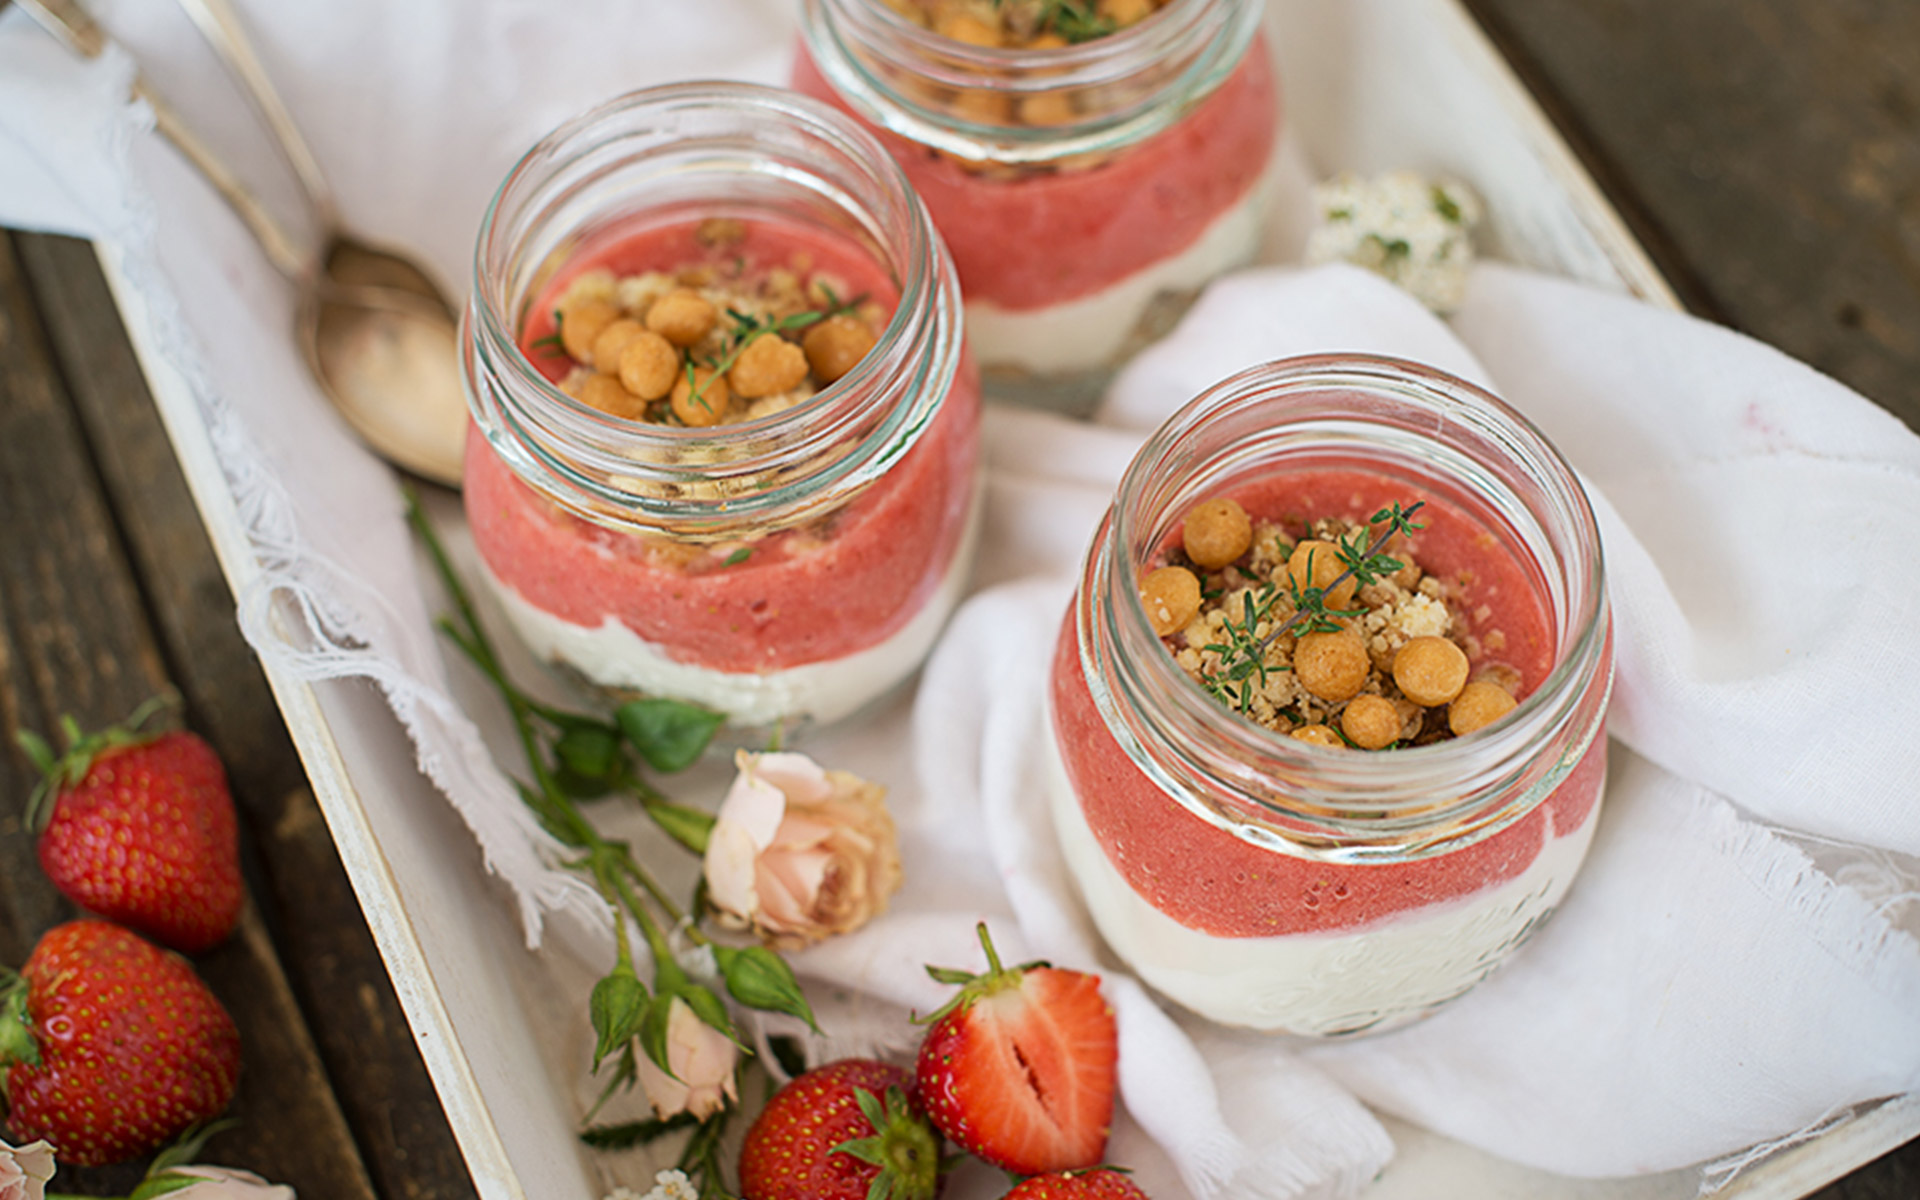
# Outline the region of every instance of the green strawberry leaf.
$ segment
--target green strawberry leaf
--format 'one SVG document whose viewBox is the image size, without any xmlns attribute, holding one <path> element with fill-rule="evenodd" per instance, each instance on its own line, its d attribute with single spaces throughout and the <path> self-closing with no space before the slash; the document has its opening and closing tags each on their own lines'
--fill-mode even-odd
<svg viewBox="0 0 1920 1200">
<path fill-rule="evenodd" d="M 34 732 L 23 729 L 16 731 L 16 741 L 36 769 L 44 776 L 53 772 L 59 758 L 46 740 Z"/>
<path fill-rule="evenodd" d="M 938 1190 L 943 1161 L 939 1153 L 939 1142 L 928 1121 L 911 1109 L 899 1087 L 888 1087 L 884 1102 L 867 1089 L 855 1087 L 854 1098 L 873 1131 L 871 1136 L 844 1141 L 829 1150 L 881 1168 L 869 1187 L 868 1200 L 931 1200 Z"/>
<path fill-rule="evenodd" d="M 206 1179 L 180 1174 L 169 1173 L 147 1177 L 130 1194 L 126 1200 L 147 1200 L 183 1190 L 198 1183 L 208 1183 Z"/>
<path fill-rule="evenodd" d="M 160 1152 L 148 1166 L 147 1177 L 158 1176 L 177 1167 L 195 1162 L 208 1141 L 217 1134 L 237 1126 L 239 1121 L 228 1118 L 194 1125 L 185 1130 L 175 1141 Z"/>
<path fill-rule="evenodd" d="M 787 963 L 780 956 L 760 945 L 740 948 L 714 945 L 716 961 L 729 993 L 735 1000 L 750 1008 L 793 1015 L 805 1021 L 816 1033 L 820 1032 L 807 1001 Z"/>
<path fill-rule="evenodd" d="M 678 701 L 659 698 L 648 698 L 629 702 L 616 710 L 616 717 L 622 730 L 647 763 L 656 770 L 667 774 L 682 770 L 698 760 L 725 721 L 724 715 Z"/>
<path fill-rule="evenodd" d="M 11 971 L 7 971 L 0 978 L 0 1023 L 0 1065 L 20 1062 L 39 1067 L 41 1060 L 37 1045 L 32 1033 L 28 1005 L 29 986 L 22 977 Z"/>
</svg>

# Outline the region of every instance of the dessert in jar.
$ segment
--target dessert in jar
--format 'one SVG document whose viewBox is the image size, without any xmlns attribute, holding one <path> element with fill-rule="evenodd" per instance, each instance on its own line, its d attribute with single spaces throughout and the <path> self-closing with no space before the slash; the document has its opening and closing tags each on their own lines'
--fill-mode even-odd
<svg viewBox="0 0 1920 1200">
<path fill-rule="evenodd" d="M 1328 355 L 1266 364 L 1226 380 L 1184 408 L 1140 450 L 1094 540 L 1053 660 L 1049 699 L 1054 746 L 1053 813 L 1070 869 L 1108 945 L 1156 989 L 1201 1015 L 1232 1025 L 1315 1037 L 1392 1028 L 1471 988 L 1552 913 L 1576 873 L 1593 834 L 1605 773 L 1604 712 L 1611 684 L 1610 633 L 1597 531 L 1583 491 L 1555 450 L 1513 410 L 1473 386 L 1411 362 Z"/>
<path fill-rule="evenodd" d="M 1262 4 L 1248 0 L 805 0 L 803 46 L 792 75 L 796 89 L 837 103 L 883 133 L 953 251 L 966 300 L 969 336 L 991 387 L 1043 403 L 1070 405 L 1096 396 L 1117 363 L 1170 326 L 1203 283 L 1254 258 L 1259 236 L 1261 183 L 1274 145 L 1279 111 L 1268 56 L 1256 36 Z"/>
<path fill-rule="evenodd" d="M 925 655 L 962 587 L 975 527 L 979 380 L 963 348 L 958 288 L 950 260 L 898 167 L 869 135 L 826 107 L 787 93 L 741 85 L 685 84 L 629 94 L 562 126 L 532 149 L 506 179 L 484 219 L 462 343 L 472 417 L 463 498 L 479 557 L 507 613 L 534 652 L 611 691 L 674 697 L 722 711 L 740 731 L 846 718 L 907 676 Z"/>
</svg>

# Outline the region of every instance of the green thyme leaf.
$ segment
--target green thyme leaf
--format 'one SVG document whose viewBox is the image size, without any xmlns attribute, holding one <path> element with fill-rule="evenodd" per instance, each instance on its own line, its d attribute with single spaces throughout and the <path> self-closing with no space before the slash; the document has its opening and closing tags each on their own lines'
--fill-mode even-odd
<svg viewBox="0 0 1920 1200">
<path fill-rule="evenodd" d="M 531 343 L 534 348 L 548 354 L 565 354 L 562 333 L 564 313 L 556 308 L 552 313 L 554 326 L 554 332 Z"/>
</svg>

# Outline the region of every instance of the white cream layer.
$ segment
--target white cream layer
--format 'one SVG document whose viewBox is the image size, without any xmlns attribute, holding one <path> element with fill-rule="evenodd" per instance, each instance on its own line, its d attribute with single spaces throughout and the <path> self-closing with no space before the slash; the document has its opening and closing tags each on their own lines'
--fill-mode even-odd
<svg viewBox="0 0 1920 1200">
<path fill-rule="evenodd" d="M 1052 811 L 1064 853 L 1089 910 L 1110 947 L 1155 989 L 1200 1015 L 1227 1025 L 1312 1036 L 1394 1027 L 1465 991 L 1489 973 L 1503 956 L 1559 903 L 1586 853 L 1597 822 L 1591 814 L 1579 830 L 1550 835 L 1540 854 L 1521 875 L 1473 894 L 1340 933 L 1242 937 L 1213 936 L 1186 927 L 1144 901 L 1117 871 L 1087 824 L 1056 751 L 1051 772 Z"/>
<path fill-rule="evenodd" d="M 965 308 L 967 337 L 983 367 L 1015 367 L 1042 373 L 1083 370 L 1112 364 L 1159 293 L 1195 291 L 1221 273 L 1253 261 L 1259 245 L 1262 185 L 1255 185 L 1241 201 L 1215 219 L 1195 242 L 1178 254 L 1149 265 L 1096 292 L 1059 304 L 1027 309 L 1009 309 L 985 300 L 967 301 Z"/>
<path fill-rule="evenodd" d="M 976 486 L 961 542 L 937 589 L 906 624 L 878 643 L 840 658 L 765 672 L 729 672 L 675 660 L 662 646 L 645 640 L 612 615 L 593 628 L 569 622 L 530 603 L 489 571 L 485 571 L 509 618 L 536 657 L 566 664 L 602 686 L 683 700 L 726 714 L 734 727 L 749 728 L 802 719 L 825 725 L 849 716 L 911 674 L 928 653 L 964 589 L 980 523 L 980 487 Z"/>
</svg>

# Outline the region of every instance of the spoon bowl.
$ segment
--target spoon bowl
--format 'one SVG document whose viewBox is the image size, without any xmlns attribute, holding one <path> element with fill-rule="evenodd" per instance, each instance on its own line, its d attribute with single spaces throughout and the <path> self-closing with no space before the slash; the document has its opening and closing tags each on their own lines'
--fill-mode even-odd
<svg viewBox="0 0 1920 1200">
<path fill-rule="evenodd" d="M 459 379 L 456 314 L 431 278 L 407 257 L 363 243 L 342 230 L 333 199 L 315 160 L 273 88 L 227 0 L 179 0 L 223 62 L 243 86 L 299 180 L 321 234 L 317 251 L 304 251 L 230 169 L 138 78 L 133 89 L 153 110 L 157 128 L 211 184 L 251 232 L 273 266 L 299 290 L 295 334 L 310 371 L 333 406 L 368 446 L 392 463 L 423 478 L 453 488 L 460 487 L 467 412 Z M 106 38 L 77 0 L 18 0 L 25 10 L 73 51 L 88 59 L 99 55 Z"/>
<path fill-rule="evenodd" d="M 415 475 L 455 488 L 460 485 L 468 413 L 457 369 L 457 320 L 430 279 L 409 260 L 350 239 L 335 239 L 311 284 L 303 290 L 297 316 L 297 336 L 309 367 L 340 414 L 375 452 Z"/>
</svg>

